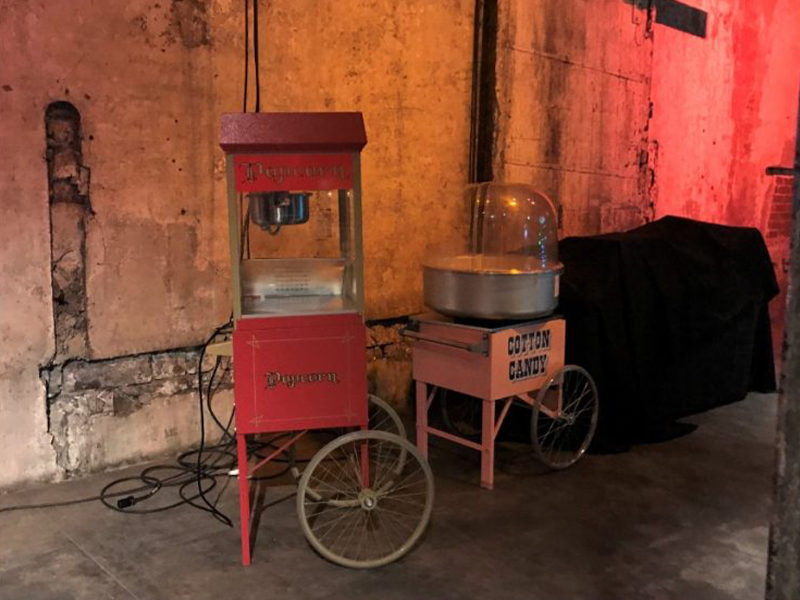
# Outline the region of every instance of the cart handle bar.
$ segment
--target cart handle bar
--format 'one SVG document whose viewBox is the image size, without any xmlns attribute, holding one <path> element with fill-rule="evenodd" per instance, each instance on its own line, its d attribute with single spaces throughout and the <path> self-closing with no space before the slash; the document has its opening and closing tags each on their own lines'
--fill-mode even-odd
<svg viewBox="0 0 800 600">
<path fill-rule="evenodd" d="M 485 339 L 483 342 L 471 344 L 454 340 L 429 336 L 407 327 L 400 330 L 400 333 L 405 336 L 420 340 L 442 345 L 456 348 L 488 356 L 488 348 Z"/>
</svg>

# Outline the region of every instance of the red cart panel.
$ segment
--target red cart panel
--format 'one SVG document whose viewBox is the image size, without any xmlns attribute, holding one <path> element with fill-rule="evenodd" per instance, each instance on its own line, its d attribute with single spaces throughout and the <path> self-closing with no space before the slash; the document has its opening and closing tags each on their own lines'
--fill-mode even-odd
<svg viewBox="0 0 800 600">
<path fill-rule="evenodd" d="M 237 434 L 264 432 L 358 426 L 366 427 L 367 418 L 366 357 L 366 333 L 360 315 L 356 314 L 292 317 L 247 318 L 238 320 L 233 336 L 233 345 Z"/>
</svg>

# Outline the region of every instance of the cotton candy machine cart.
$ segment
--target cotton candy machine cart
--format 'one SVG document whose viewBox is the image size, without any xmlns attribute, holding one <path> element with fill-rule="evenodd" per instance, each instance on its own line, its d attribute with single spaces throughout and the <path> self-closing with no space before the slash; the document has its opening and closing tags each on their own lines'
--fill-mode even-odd
<svg viewBox="0 0 800 600">
<path fill-rule="evenodd" d="M 437 312 L 413 317 L 404 333 L 414 339 L 413 376 L 416 382 L 417 447 L 427 457 L 429 436 L 436 436 L 481 452 L 481 486 L 492 490 L 494 483 L 495 440 L 513 402 L 530 408 L 530 441 L 537 458 L 550 468 L 568 468 L 583 456 L 595 432 L 599 408 L 596 385 L 587 371 L 578 365 L 565 365 L 565 320 L 555 314 L 562 266 L 558 261 L 557 210 L 547 197 L 526 184 L 486 183 L 467 187 L 466 217 L 457 236 L 432 251 L 423 266 L 425 304 Z M 443 428 L 430 425 L 429 413 L 434 402 L 439 406 Z"/>
</svg>

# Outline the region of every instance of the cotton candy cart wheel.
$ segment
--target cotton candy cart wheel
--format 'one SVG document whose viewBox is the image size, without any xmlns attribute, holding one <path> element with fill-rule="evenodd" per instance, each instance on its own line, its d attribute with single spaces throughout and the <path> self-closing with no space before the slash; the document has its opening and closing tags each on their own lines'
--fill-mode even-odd
<svg viewBox="0 0 800 600">
<path fill-rule="evenodd" d="M 437 392 L 439 396 L 440 415 L 447 431 L 469 440 L 479 440 L 481 436 L 482 418 L 482 404 L 480 400 L 442 388 L 438 388 Z"/>
<path fill-rule="evenodd" d="M 429 521 L 434 499 L 433 477 L 427 462 L 408 440 L 387 432 L 366 430 L 346 434 L 331 441 L 315 454 L 300 479 L 297 496 L 298 517 L 307 540 L 320 555 L 334 563 L 351 568 L 374 568 L 393 562 L 410 551 L 423 533 Z M 401 453 L 405 453 L 406 459 L 400 460 Z"/>
<path fill-rule="evenodd" d="M 540 461 L 552 469 L 564 469 L 574 464 L 583 456 L 590 444 L 597 426 L 599 406 L 597 388 L 592 378 L 586 370 L 577 365 L 567 365 L 555 373 L 538 392 L 532 412 L 531 429 L 531 440 L 535 454 Z"/>
</svg>

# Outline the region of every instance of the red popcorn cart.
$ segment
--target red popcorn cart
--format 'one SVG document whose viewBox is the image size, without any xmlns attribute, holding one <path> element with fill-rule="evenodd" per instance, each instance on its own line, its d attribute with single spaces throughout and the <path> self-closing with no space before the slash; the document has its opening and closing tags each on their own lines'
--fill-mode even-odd
<svg viewBox="0 0 800 600">
<path fill-rule="evenodd" d="M 234 327 L 233 336 L 234 394 L 243 564 L 251 563 L 249 478 L 263 465 L 281 454 L 311 429 L 352 429 L 318 449 L 298 480 L 297 507 L 301 528 L 312 547 L 325 558 L 347 567 L 366 568 L 387 564 L 406 554 L 421 536 L 429 520 L 433 502 L 433 478 L 427 462 L 406 438 L 402 422 L 390 407 L 366 391 L 366 333 L 364 322 L 360 152 L 367 142 L 361 113 L 242 113 L 222 116 L 220 144 L 226 155 Z M 247 437 L 275 432 L 292 432 L 282 445 L 253 465 L 247 456 Z"/>
</svg>

